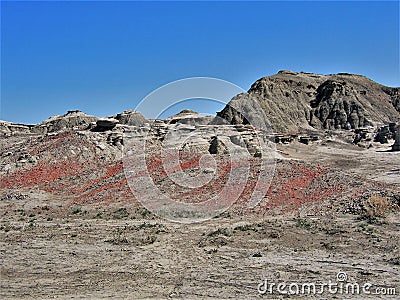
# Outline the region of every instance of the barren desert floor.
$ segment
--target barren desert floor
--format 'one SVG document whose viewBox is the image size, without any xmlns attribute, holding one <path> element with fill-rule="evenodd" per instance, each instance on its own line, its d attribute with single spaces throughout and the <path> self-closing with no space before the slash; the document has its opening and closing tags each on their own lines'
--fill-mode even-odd
<svg viewBox="0 0 400 300">
<path fill-rule="evenodd" d="M 114 207 L 98 212 L 91 207 L 80 206 L 66 213 L 52 209 L 63 204 L 63 199 L 43 197 L 38 191 L 27 198 L 16 196 L 2 199 L 1 236 L 1 288 L 0 295 L 2 299 L 92 298 L 139 299 L 294 299 L 398 299 L 400 292 L 400 215 L 398 210 L 390 210 L 378 217 L 347 213 L 335 206 L 337 202 L 321 201 L 283 214 L 274 210 L 264 213 L 241 215 L 227 213 L 208 221 L 195 224 L 173 223 L 154 216 L 146 211 Z M 385 146 L 365 150 L 355 146 L 306 145 L 298 144 L 278 145 L 278 155 L 284 160 L 312 161 L 343 170 L 352 176 L 364 176 L 370 180 L 382 180 L 396 190 L 399 185 L 399 154 L 386 151 Z M 339 283 L 337 276 L 347 276 L 347 283 L 358 284 L 360 288 L 371 283 L 369 293 L 332 292 L 325 289 L 323 294 L 312 293 L 287 295 L 276 290 L 262 292 L 265 280 L 276 285 L 283 283 L 290 285 Z"/>
</svg>

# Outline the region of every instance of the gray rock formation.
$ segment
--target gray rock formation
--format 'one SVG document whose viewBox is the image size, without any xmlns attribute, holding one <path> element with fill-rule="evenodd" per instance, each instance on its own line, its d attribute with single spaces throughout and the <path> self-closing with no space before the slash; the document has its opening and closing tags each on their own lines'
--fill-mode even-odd
<svg viewBox="0 0 400 300">
<path fill-rule="evenodd" d="M 144 125 L 147 121 L 140 112 L 131 110 L 127 110 L 123 112 L 118 114 L 114 117 L 114 118 L 119 121 L 119 124 L 133 126 L 140 126 Z"/>
<path fill-rule="evenodd" d="M 277 74 L 257 80 L 251 87 L 246 97 L 234 97 L 231 101 L 221 112 L 217 113 L 218 117 L 224 119 L 231 124 L 244 124 L 248 123 L 234 108 L 239 105 L 235 102 L 242 101 L 241 107 L 246 107 L 246 98 L 253 97 L 257 99 L 273 129 L 278 132 L 294 132 L 319 129 L 353 129 L 381 123 L 397 122 L 400 118 L 399 88 L 392 88 L 381 85 L 363 76 L 343 73 L 328 75 L 321 75 L 303 72 L 299 73 L 290 71 L 281 71 Z"/>
<path fill-rule="evenodd" d="M 356 144 L 360 143 L 361 142 L 370 142 L 374 140 L 375 133 L 373 127 L 370 127 L 366 128 L 359 128 L 354 130 L 354 136 L 353 143 Z"/>
<path fill-rule="evenodd" d="M 97 117 L 88 115 L 78 110 L 72 110 L 74 111 L 69 111 L 65 114 L 61 116 L 53 116 L 37 125 L 33 126 L 31 129 L 31 133 L 38 133 L 42 134 L 45 133 L 49 133 L 63 130 L 68 129 L 84 129 L 88 127 L 91 123 L 97 121 L 98 119 Z"/>
<path fill-rule="evenodd" d="M 351 129 L 369 126 L 372 125 L 367 109 L 357 95 L 357 93 L 352 86 L 347 85 L 346 81 L 327 80 L 317 88 L 316 99 L 310 102 L 312 109 L 309 123 L 315 128 L 338 129 Z"/>
<path fill-rule="evenodd" d="M 210 144 L 209 149 L 209 153 L 212 154 L 226 154 L 228 153 L 228 149 L 227 148 L 221 140 L 217 137 L 213 137 Z"/>
<path fill-rule="evenodd" d="M 392 146 L 392 151 L 400 151 L 400 125 L 398 125 L 397 128 L 395 136 L 395 141 L 393 145 Z"/>
<path fill-rule="evenodd" d="M 116 115 L 106 118 L 100 118 L 86 114 L 78 110 L 72 110 L 63 115 L 59 115 L 53 116 L 46 120 L 38 124 L 34 125 L 19 124 L 5 121 L 0 121 L 0 132 L 7 134 L 25 133 L 26 134 L 44 134 L 67 130 L 80 130 L 91 129 L 95 131 L 105 131 L 113 129 L 117 124 L 135 126 L 143 126 L 147 121 L 142 114 L 136 111 L 128 110 Z"/>
<path fill-rule="evenodd" d="M 97 120 L 95 129 L 94 127 L 92 131 L 96 131 L 101 132 L 113 129 L 118 123 L 118 120 L 111 118 L 104 118 L 106 119 L 101 119 Z"/>
<path fill-rule="evenodd" d="M 399 113 L 400 111 L 400 88 L 391 88 L 383 87 L 383 91 L 390 96 L 392 103 L 392 104 Z"/>
<path fill-rule="evenodd" d="M 391 125 L 385 125 L 381 126 L 378 128 L 374 138 L 374 141 L 378 142 L 382 144 L 388 143 L 388 140 L 394 139 L 395 137 L 396 129 L 395 131 L 394 123 L 389 124 Z"/>
<path fill-rule="evenodd" d="M 85 129 L 93 122 L 97 121 L 99 119 L 97 117 L 88 115 L 82 112 L 77 110 L 72 110 L 74 111 L 69 111 L 65 114 L 60 116 L 60 115 L 53 116 L 39 124 L 33 125 L 18 124 L 10 122 L 0 121 L 0 132 L 7 133 L 28 133 L 43 134 L 55 132 L 68 129 Z"/>
<path fill-rule="evenodd" d="M 208 124 L 213 120 L 213 116 L 205 116 L 191 110 L 184 110 L 179 113 L 166 119 L 166 122 L 173 124 L 177 123 L 191 125 L 204 125 Z"/>
<path fill-rule="evenodd" d="M 20 124 L 4 121 L 0 121 L 0 132 L 3 133 L 7 134 L 20 133 L 30 133 L 31 129 L 36 125 L 32 125 Z"/>
</svg>

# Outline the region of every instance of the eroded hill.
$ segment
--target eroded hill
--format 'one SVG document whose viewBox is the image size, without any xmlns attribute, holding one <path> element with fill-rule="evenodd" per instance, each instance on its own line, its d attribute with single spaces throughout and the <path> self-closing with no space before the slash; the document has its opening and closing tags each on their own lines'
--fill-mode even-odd
<svg viewBox="0 0 400 300">
<path fill-rule="evenodd" d="M 288 71 L 281 71 L 277 74 L 259 79 L 249 89 L 248 94 L 256 99 L 260 103 L 271 126 L 277 132 L 295 132 L 307 130 L 330 129 L 356 129 L 361 127 L 372 126 L 385 123 L 396 122 L 400 121 L 399 88 L 386 87 L 371 80 L 364 76 L 344 73 L 325 75 Z M 243 117 L 233 108 L 245 105 L 246 99 L 245 95 L 238 95 L 220 112 L 216 115 L 232 124 L 246 123 Z"/>
</svg>

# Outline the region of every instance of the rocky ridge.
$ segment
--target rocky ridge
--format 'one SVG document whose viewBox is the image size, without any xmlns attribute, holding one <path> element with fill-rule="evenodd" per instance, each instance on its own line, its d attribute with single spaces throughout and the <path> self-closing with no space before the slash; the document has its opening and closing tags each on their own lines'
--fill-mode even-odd
<svg viewBox="0 0 400 300">
<path fill-rule="evenodd" d="M 103 118 L 92 116 L 78 110 L 70 110 L 66 114 L 53 116 L 38 124 L 33 125 L 27 124 L 19 124 L 0 120 L 0 132 L 4 134 L 26 133 L 35 134 L 45 134 L 68 130 L 86 130 L 105 131 L 114 128 L 117 124 L 133 126 L 141 126 L 147 122 L 140 112 L 128 110 L 118 114 Z"/>
<path fill-rule="evenodd" d="M 309 130 L 313 131 L 317 130 L 354 129 L 400 121 L 399 92 L 400 88 L 386 87 L 360 75 L 343 73 L 327 75 L 288 71 L 280 71 L 278 74 L 262 78 L 256 81 L 248 91 L 248 95 L 255 98 L 261 105 L 272 128 L 277 132 L 299 132 Z M 239 105 L 246 107 L 246 95 L 239 95 L 232 100 L 217 116 L 232 124 L 246 123 L 242 115 L 233 109 Z"/>
</svg>

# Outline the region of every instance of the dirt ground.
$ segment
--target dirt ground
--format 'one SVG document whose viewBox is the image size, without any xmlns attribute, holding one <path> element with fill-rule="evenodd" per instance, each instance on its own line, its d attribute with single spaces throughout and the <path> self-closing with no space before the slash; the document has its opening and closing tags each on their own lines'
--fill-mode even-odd
<svg viewBox="0 0 400 300">
<path fill-rule="evenodd" d="M 279 158 L 296 159 L 303 161 L 321 163 L 336 168 L 351 174 L 360 175 L 371 180 L 379 181 L 395 185 L 400 187 L 400 156 L 399 152 L 391 152 L 391 143 L 385 144 L 373 143 L 374 147 L 366 149 L 358 146 L 346 143 L 341 140 L 332 140 L 309 145 L 305 145 L 298 142 L 294 142 L 287 145 L 277 145 L 278 150 L 277 154 Z"/>
<path fill-rule="evenodd" d="M 400 299 L 400 212 L 389 209 L 379 216 L 351 214 L 335 209 L 334 203 L 323 202 L 316 204 L 321 213 L 313 214 L 306 208 L 283 215 L 272 211 L 266 214 L 232 215 L 228 213 L 203 223 L 185 225 L 166 221 L 146 213 L 133 213 L 134 208 L 115 208 L 118 214 L 110 215 L 81 206 L 77 208 L 71 207 L 67 214 L 52 209 L 64 203 L 62 199 L 31 190 L 30 197 L 15 195 L 1 200 L 0 240 L 1 262 L 1 299 L 37 299 L 58 298 L 63 299 L 80 298 L 97 299 L 104 298 L 127 299 L 307 299 Z M 304 145 L 296 143 L 278 146 L 278 158 L 325 164 L 343 170 L 350 176 L 355 175 L 383 182 L 396 189 L 400 186 L 400 154 L 388 151 L 387 145 L 365 149 L 334 141 L 323 144 Z M 330 293 L 326 288 L 322 294 L 286 294 L 276 291 L 262 293 L 265 280 L 276 285 L 283 283 L 289 285 L 341 283 L 357 284 L 361 287 L 371 283 L 369 293 Z M 347 277 L 347 281 L 338 281 L 338 275 Z"/>
<path fill-rule="evenodd" d="M 398 297 L 400 283 L 399 226 L 399 214 L 392 214 L 380 222 L 370 224 L 351 215 L 333 219 L 325 218 L 298 218 L 283 219 L 279 217 L 255 218 L 248 217 L 236 218 L 224 217 L 194 225 L 185 225 L 156 220 L 147 220 L 55 219 L 30 223 L 19 221 L 11 223 L 1 230 L 2 273 L 1 299 L 30 298 L 105 298 L 109 297 L 123 299 L 247 299 L 262 298 L 273 299 L 285 296 L 278 293 L 261 295 L 258 291 L 258 285 L 266 279 L 272 282 L 300 283 L 336 281 L 337 272 L 346 272 L 349 282 L 356 282 L 360 285 L 367 283 L 373 284 L 371 291 L 380 287 L 396 289 L 397 296 L 330 294 L 326 292 L 322 295 L 300 295 L 296 298 L 326 298 L 353 299 Z"/>
</svg>

